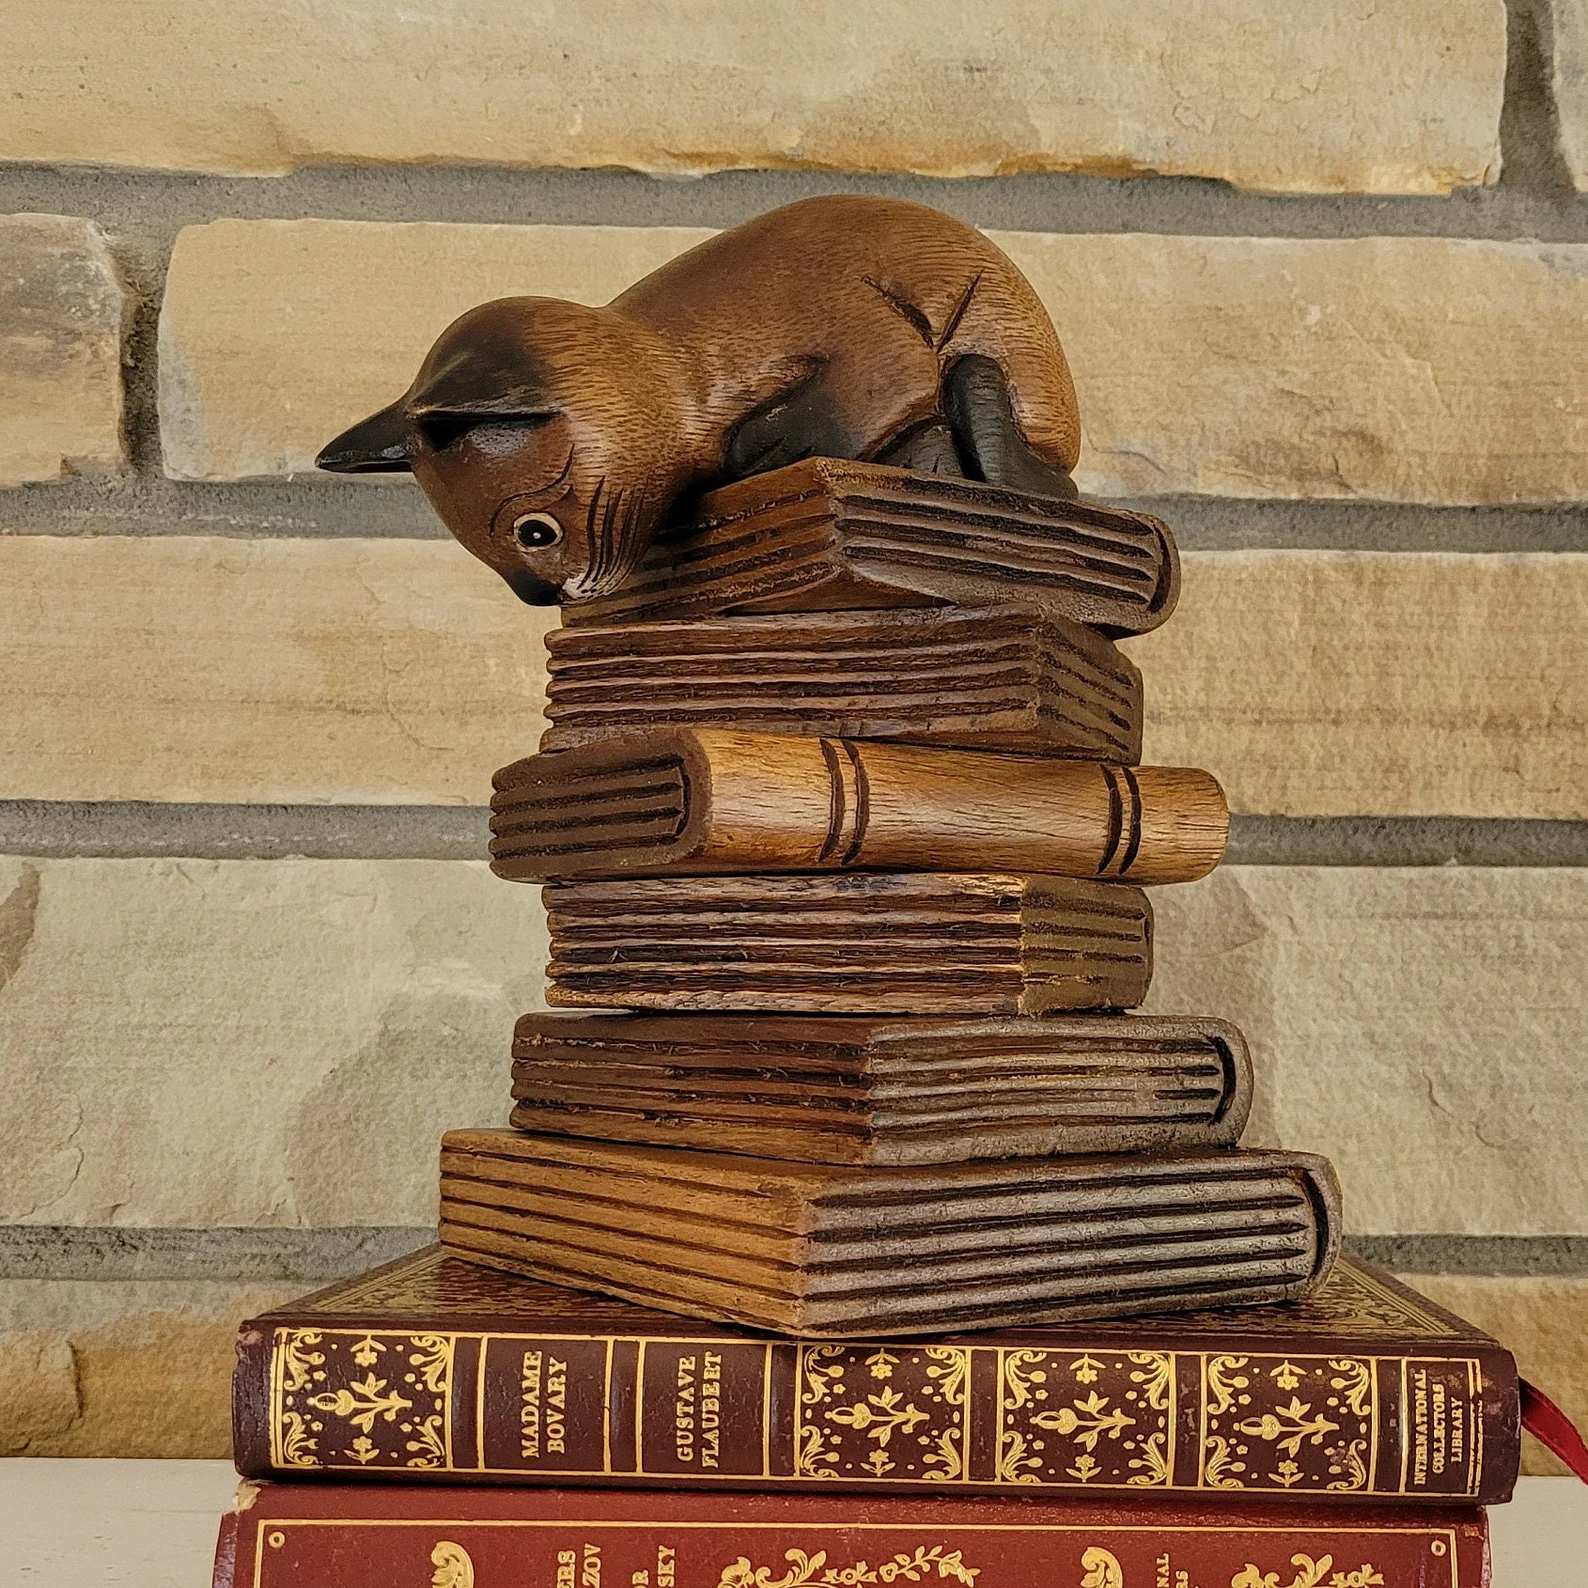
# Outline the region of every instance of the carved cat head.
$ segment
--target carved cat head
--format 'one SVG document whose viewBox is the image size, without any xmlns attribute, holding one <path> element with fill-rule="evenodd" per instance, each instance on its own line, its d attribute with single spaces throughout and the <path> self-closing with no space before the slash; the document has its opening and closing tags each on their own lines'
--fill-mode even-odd
<svg viewBox="0 0 1588 1588">
<path fill-rule="evenodd" d="M 467 312 L 441 333 L 405 396 L 338 436 L 317 457 L 318 468 L 343 473 L 410 471 L 443 521 L 460 543 L 500 574 L 521 599 L 536 606 L 584 600 L 608 593 L 624 581 L 691 473 L 684 433 L 684 400 L 671 348 L 661 338 L 617 312 L 545 298 L 500 299 Z"/>
</svg>

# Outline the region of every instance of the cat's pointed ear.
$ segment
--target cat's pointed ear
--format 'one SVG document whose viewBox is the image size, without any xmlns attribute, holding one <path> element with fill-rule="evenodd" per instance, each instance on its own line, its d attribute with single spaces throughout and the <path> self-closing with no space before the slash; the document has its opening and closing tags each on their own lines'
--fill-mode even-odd
<svg viewBox="0 0 1588 1588">
<path fill-rule="evenodd" d="M 399 400 L 343 432 L 320 451 L 316 459 L 316 467 L 330 472 L 349 473 L 408 471 L 411 465 L 408 448 L 409 426 L 403 402 Z"/>
<path fill-rule="evenodd" d="M 551 398 L 540 362 L 511 341 L 499 338 L 473 337 L 441 358 L 431 357 L 405 402 L 407 416 L 421 424 L 432 418 L 453 422 L 530 421 L 547 419 L 560 410 Z"/>
</svg>

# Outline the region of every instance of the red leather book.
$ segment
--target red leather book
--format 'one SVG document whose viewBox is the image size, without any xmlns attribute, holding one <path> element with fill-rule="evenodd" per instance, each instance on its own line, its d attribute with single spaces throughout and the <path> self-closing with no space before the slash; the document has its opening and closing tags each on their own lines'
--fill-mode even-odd
<svg viewBox="0 0 1588 1588">
<path fill-rule="evenodd" d="M 1364 1499 L 1475 1505 L 1507 1499 L 1518 1471 L 1520 1398 L 1514 1360 L 1503 1347 L 1385 1275 L 1345 1257 L 1318 1291 L 1300 1303 L 940 1337 L 926 1342 L 804 1342 L 699 1322 L 478 1267 L 430 1248 L 242 1325 L 234 1399 L 236 1463 L 245 1476 L 774 1491 L 1081 1493 L 1157 1503 L 1185 1493 L 1214 1508 L 1268 1498 L 1328 1508 Z"/>
<path fill-rule="evenodd" d="M 1083 1497 L 1062 1499 L 692 1494 L 644 1492 L 599 1496 L 574 1491 L 473 1488 L 384 1490 L 363 1486 L 245 1485 L 221 1528 L 213 1588 L 549 1588 L 794 1588 L 931 1582 L 951 1588 L 1419 1588 L 1488 1588 L 1487 1530 L 1483 1512 L 1465 1509 L 1273 1506 L 1221 1511 L 1194 1504 Z"/>
</svg>

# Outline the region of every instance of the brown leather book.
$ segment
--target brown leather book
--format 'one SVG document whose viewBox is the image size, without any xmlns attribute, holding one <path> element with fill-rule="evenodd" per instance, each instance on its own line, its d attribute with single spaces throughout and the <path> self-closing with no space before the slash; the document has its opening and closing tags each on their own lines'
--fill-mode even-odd
<svg viewBox="0 0 1588 1588">
<path fill-rule="evenodd" d="M 430 1247 L 276 1309 L 241 1326 L 233 1406 L 237 1466 L 248 1477 L 689 1488 L 707 1497 L 735 1489 L 929 1493 L 945 1504 L 944 1450 L 956 1454 L 953 1488 L 1023 1497 L 1109 1494 L 1158 1513 L 1180 1494 L 1210 1508 L 1210 1522 L 1252 1500 L 1340 1511 L 1369 1497 L 1396 1502 L 1387 1515 L 1417 1504 L 1493 1504 L 1508 1498 L 1518 1470 L 1520 1405 L 1516 1363 L 1505 1347 L 1385 1274 L 1344 1255 L 1307 1299 L 1280 1305 L 961 1334 L 923 1343 L 781 1340 L 479 1267 Z M 399 1418 L 369 1417 L 372 1401 L 397 1394 Z"/>
<path fill-rule="evenodd" d="M 693 521 L 653 544 L 635 572 L 616 593 L 565 609 L 569 625 L 688 619 L 737 612 L 783 612 L 945 604 L 965 606 L 1018 598 L 1058 617 L 1127 635 L 1151 630 L 1169 618 L 1178 595 L 1181 570 L 1168 526 L 1147 514 L 1043 497 L 950 476 L 823 458 L 813 458 L 717 489 L 702 500 Z"/>
<path fill-rule="evenodd" d="M 695 1588 L 827 1588 L 836 1584 L 938 1584 L 940 1588 L 1151 1588 L 1152 1584 L 1244 1588 L 1489 1588 L 1488 1524 L 1484 1512 L 1467 1508 L 1324 1508 L 1267 1504 L 1209 1512 L 1202 1499 L 1174 1504 L 1142 1497 L 972 1499 L 951 1479 L 933 1497 L 647 1493 L 595 1496 L 575 1492 L 456 1486 L 439 1492 L 370 1489 L 356 1485 L 245 1485 L 221 1525 L 212 1588 L 475 1588 L 501 1584 L 596 1588 L 600 1583 Z"/>
<path fill-rule="evenodd" d="M 1249 1115 L 1252 1075 L 1246 1043 L 1235 1026 L 1210 1018 L 1136 1015 L 996 1019 L 813 1016 L 593 1015 L 531 1013 L 518 1020 L 513 1045 L 513 1126 L 530 1131 L 811 1162 L 881 1166 L 1037 1155 L 1193 1150 L 1235 1145 Z"/>
<path fill-rule="evenodd" d="M 1234 1150 L 1159 1156 L 1036 1158 L 946 1166 L 874 1168 L 786 1163 L 679 1149 L 612 1144 L 502 1130 L 451 1131 L 442 1142 L 440 1238 L 454 1254 L 555 1283 L 599 1291 L 683 1314 L 815 1337 L 927 1333 L 1299 1299 L 1321 1283 L 1337 1251 L 1339 1195 L 1333 1172 L 1323 1158 L 1287 1152 Z"/>
<path fill-rule="evenodd" d="M 664 726 L 719 727 L 774 733 L 891 740 L 1089 758 L 1132 764 L 1140 760 L 1142 713 L 1141 674 L 1116 646 L 1090 628 L 1045 617 L 1029 607 L 1002 607 L 798 614 L 557 630 L 547 636 L 549 678 L 543 750 L 563 750 L 606 737 Z"/>
<path fill-rule="evenodd" d="M 834 876 L 691 877 L 549 884 L 544 892 L 551 946 L 546 1002 L 557 1007 L 985 1015 L 1133 1007 L 1145 998 L 1151 974 L 1151 909 L 1144 891 L 1124 884 L 1013 874 L 864 873 Z"/>
<path fill-rule="evenodd" d="M 522 882 L 583 877 L 796 871 L 1010 869 L 1067 876 L 1115 878 L 1145 885 L 1195 880 L 1215 868 L 1227 842 L 1229 816 L 1222 790 L 1211 774 L 1191 768 L 1117 766 L 1104 762 L 1024 757 L 906 745 L 703 729 L 662 729 L 573 750 L 527 757 L 496 773 L 491 804 L 491 859 L 496 874 Z"/>
<path fill-rule="evenodd" d="M 617 1588 L 827 1588 L 836 1584 L 935 1584 L 943 1588 L 1151 1588 L 1153 1584 L 1243 1588 L 1490 1588 L 1488 1528 L 1484 1513 L 1467 1508 L 1394 1510 L 1255 1505 L 1210 1514 L 1200 1502 L 1172 1504 L 1135 1498 L 975 1499 L 951 1480 L 930 1498 L 821 1495 L 591 1494 L 458 1486 L 438 1491 L 380 1489 L 357 1485 L 245 1485 L 221 1524 L 211 1588 L 530 1588 Z"/>
</svg>

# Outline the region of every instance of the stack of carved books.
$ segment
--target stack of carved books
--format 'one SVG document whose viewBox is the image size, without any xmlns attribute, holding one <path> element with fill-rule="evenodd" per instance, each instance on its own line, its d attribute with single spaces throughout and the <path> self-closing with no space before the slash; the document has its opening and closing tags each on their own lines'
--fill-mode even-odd
<svg viewBox="0 0 1588 1588">
<path fill-rule="evenodd" d="M 762 1588 L 939 1581 L 993 1588 L 1464 1588 L 1487 1579 L 1483 1505 L 1509 1494 L 1519 1449 L 1516 1367 L 1504 1349 L 1389 1279 L 1336 1254 L 1339 1194 L 1323 1159 L 1237 1145 L 1251 1103 L 1251 1062 L 1239 1031 L 1213 1016 L 1139 1015 L 1153 968 L 1150 887 L 1203 877 L 1223 854 L 1228 811 L 1208 773 L 1141 765 L 1141 677 L 1115 642 L 1169 617 L 1180 577 L 1169 531 L 1151 517 L 876 466 L 813 460 L 715 492 L 615 595 L 572 608 L 551 643 L 550 725 L 539 751 L 497 775 L 490 852 L 498 875 L 544 885 L 552 943 L 546 1013 L 526 1014 L 514 1035 L 512 1129 L 453 1131 L 441 1146 L 441 1244 L 244 1326 L 236 1396 L 237 1463 L 250 1478 L 323 1480 L 252 1488 L 223 1533 L 218 1584 L 399 1584 Z"/>
</svg>

